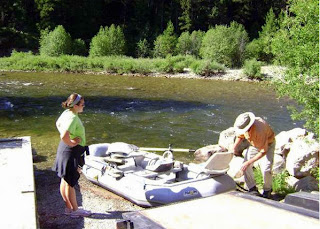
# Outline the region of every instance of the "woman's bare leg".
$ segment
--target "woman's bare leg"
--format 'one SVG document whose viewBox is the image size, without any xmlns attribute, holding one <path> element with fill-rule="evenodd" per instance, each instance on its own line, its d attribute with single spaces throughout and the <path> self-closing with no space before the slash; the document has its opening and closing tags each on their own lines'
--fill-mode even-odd
<svg viewBox="0 0 320 229">
<path fill-rule="evenodd" d="M 76 210 L 78 209 L 78 205 L 77 205 L 75 189 L 72 187 L 62 178 L 61 181 L 60 188 L 60 192 L 63 199 L 67 208 L 72 210 Z"/>
<path fill-rule="evenodd" d="M 65 203 L 65 204 L 68 209 L 72 209 L 72 207 L 69 201 L 68 200 L 66 192 L 66 185 L 67 185 L 66 181 L 62 178 L 61 180 L 60 187 L 60 193 Z"/>
<path fill-rule="evenodd" d="M 69 203 L 72 210 L 75 211 L 78 209 L 78 205 L 77 202 L 75 189 L 72 187 L 67 183 L 66 184 L 65 190 L 67 202 Z"/>
</svg>

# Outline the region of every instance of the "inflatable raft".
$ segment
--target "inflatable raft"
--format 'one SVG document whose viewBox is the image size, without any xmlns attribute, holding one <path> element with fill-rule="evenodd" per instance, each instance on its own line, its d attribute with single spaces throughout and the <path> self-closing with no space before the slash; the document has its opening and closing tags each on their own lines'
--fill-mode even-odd
<svg viewBox="0 0 320 229">
<path fill-rule="evenodd" d="M 122 143 L 103 143 L 101 144 L 94 144 L 89 146 L 89 154 L 85 158 L 85 164 L 82 172 L 88 180 L 123 197 L 140 206 L 147 207 L 162 205 L 175 202 L 210 196 L 235 190 L 236 186 L 234 180 L 226 174 L 229 167 L 229 163 L 234 154 L 226 152 L 213 154 L 204 164 L 185 164 L 179 161 L 174 160 L 172 150 L 167 150 L 161 156 L 153 152 L 148 152 L 130 144 Z"/>
</svg>

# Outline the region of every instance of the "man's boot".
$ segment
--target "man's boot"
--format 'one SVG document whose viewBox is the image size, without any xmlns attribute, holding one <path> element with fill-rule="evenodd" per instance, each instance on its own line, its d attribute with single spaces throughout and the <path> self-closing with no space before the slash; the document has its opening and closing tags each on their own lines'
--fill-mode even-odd
<svg viewBox="0 0 320 229">
<path fill-rule="evenodd" d="M 248 194 L 250 195 L 257 196 L 261 197 L 261 195 L 258 190 L 256 186 L 253 187 L 248 190 Z"/>
</svg>

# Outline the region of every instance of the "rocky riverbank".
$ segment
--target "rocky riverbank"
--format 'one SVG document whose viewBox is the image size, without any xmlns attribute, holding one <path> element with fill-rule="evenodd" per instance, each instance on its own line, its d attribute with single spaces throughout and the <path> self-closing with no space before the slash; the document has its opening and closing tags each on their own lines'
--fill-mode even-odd
<svg viewBox="0 0 320 229">
<path fill-rule="evenodd" d="M 176 78 L 202 79 L 211 80 L 217 80 L 238 81 L 259 81 L 257 80 L 250 79 L 244 74 L 242 69 L 227 69 L 226 72 L 217 74 L 212 76 L 206 77 L 193 73 L 191 70 L 186 68 L 183 73 L 170 74 L 156 73 L 148 75 L 149 76 L 157 77 Z M 284 73 L 285 68 L 278 66 L 271 65 L 267 66 L 262 66 L 261 69 L 262 77 L 266 80 L 268 80 L 282 77 Z"/>
<path fill-rule="evenodd" d="M 260 80 L 251 79 L 244 74 L 242 69 L 228 69 L 224 72 L 213 75 L 207 77 L 193 73 L 190 68 L 185 68 L 183 73 L 175 73 L 171 74 L 167 73 L 150 73 L 146 74 L 134 73 L 125 73 L 119 75 L 125 75 L 143 77 L 154 77 L 177 78 L 196 79 L 215 80 L 238 81 L 247 81 L 251 82 L 256 81 L 258 82 Z M 284 73 L 285 69 L 284 67 L 272 65 L 266 66 L 261 66 L 262 80 L 269 80 L 282 77 Z M 78 72 L 68 71 L 66 73 L 78 73 L 100 75 L 118 75 L 118 73 L 111 73 L 104 71 L 82 71 Z M 33 71 L 28 71 L 12 70 L 9 72 L 35 72 Z M 0 76 L 3 76 L 7 70 L 0 70 Z M 53 71 L 48 71 L 51 72 Z"/>
</svg>

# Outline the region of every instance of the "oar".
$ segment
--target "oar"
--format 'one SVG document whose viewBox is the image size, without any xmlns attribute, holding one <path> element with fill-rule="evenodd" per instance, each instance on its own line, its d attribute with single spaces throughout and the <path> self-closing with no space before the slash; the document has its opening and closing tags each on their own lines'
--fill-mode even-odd
<svg viewBox="0 0 320 229">
<path fill-rule="evenodd" d="M 140 150 L 147 151 L 159 151 L 157 152 L 165 151 L 169 150 L 173 152 L 185 152 L 192 153 L 196 151 L 192 149 L 188 149 L 174 148 L 161 148 L 145 147 L 139 147 Z"/>
</svg>

